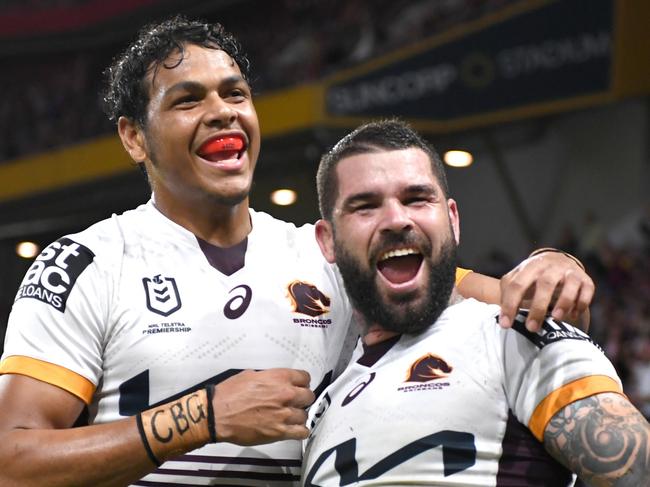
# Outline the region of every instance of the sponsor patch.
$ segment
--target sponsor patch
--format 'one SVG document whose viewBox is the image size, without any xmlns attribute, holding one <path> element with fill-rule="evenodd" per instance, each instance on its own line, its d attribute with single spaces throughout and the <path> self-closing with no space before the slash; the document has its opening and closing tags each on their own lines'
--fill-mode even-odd
<svg viewBox="0 0 650 487">
<path fill-rule="evenodd" d="M 512 328 L 525 337 L 539 348 L 541 349 L 548 345 L 565 339 L 587 341 L 591 343 L 595 346 L 602 352 L 602 348 L 591 339 L 591 337 L 581 330 L 567 323 L 558 321 L 551 318 L 546 318 L 538 332 L 531 332 L 525 328 L 525 320 L 528 314 L 527 310 L 520 310 L 513 324 Z"/>
<path fill-rule="evenodd" d="M 68 297 L 77 279 L 93 260 L 95 255 L 90 249 L 68 238 L 62 238 L 46 247 L 43 251 L 35 260 L 28 270 L 17 293 L 15 300 L 26 298 L 36 299 L 50 305 L 61 312 L 65 311 Z"/>
</svg>

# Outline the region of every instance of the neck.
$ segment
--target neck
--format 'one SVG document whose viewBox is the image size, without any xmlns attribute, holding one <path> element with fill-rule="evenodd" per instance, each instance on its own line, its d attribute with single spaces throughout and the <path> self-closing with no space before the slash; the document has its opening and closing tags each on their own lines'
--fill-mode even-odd
<svg viewBox="0 0 650 487">
<path fill-rule="evenodd" d="M 367 331 L 363 337 L 364 344 L 369 345 L 374 345 L 378 343 L 382 342 L 397 335 L 399 333 L 385 330 L 378 325 L 372 325 Z"/>
<path fill-rule="evenodd" d="M 230 247 L 239 243 L 245 239 L 252 229 L 249 212 L 248 198 L 235 205 L 207 204 L 197 204 L 186 206 L 177 204 L 171 205 L 162 200 L 154 195 L 154 206 L 168 218 L 186 229 L 203 240 L 217 246 L 224 247 Z"/>
<path fill-rule="evenodd" d="M 373 345 L 391 338 L 399 334 L 397 332 L 385 330 L 379 324 L 373 323 L 369 325 L 366 325 L 366 320 L 356 311 L 357 322 L 362 324 L 362 328 L 364 328 L 363 339 L 364 344 L 369 345 Z M 455 287 L 454 287 L 448 302 L 448 306 L 454 305 L 462 301 L 464 298 L 457 292 Z"/>
</svg>

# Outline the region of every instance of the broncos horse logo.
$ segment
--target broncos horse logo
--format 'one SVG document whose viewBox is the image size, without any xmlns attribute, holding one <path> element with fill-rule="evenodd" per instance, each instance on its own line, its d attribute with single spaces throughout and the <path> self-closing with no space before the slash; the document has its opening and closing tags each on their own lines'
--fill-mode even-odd
<svg viewBox="0 0 650 487">
<path fill-rule="evenodd" d="M 411 365 L 406 382 L 426 382 L 440 378 L 447 377 L 453 369 L 444 359 L 432 354 L 427 354 L 419 359 Z"/>
<path fill-rule="evenodd" d="M 288 294 L 293 306 L 293 311 L 313 317 L 319 316 L 329 311 L 330 299 L 315 286 L 306 282 L 295 280 L 288 285 Z"/>
</svg>

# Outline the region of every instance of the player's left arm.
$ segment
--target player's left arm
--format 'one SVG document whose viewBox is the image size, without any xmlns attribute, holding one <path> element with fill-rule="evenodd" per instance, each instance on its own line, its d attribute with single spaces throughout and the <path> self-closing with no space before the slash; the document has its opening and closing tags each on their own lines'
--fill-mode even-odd
<svg viewBox="0 0 650 487">
<path fill-rule="evenodd" d="M 650 485 L 650 424 L 625 396 L 615 393 L 601 393 L 575 401 L 558 411 L 547 424 L 544 433 L 544 444 L 547 451 L 557 460 L 579 476 L 589 486 L 637 487 Z"/>
<path fill-rule="evenodd" d="M 502 308 L 499 323 L 505 327 L 510 327 L 520 308 L 528 308 L 529 312 L 526 321 L 526 327 L 533 332 L 539 330 L 544 318 L 551 309 L 552 318 L 571 322 L 584 331 L 588 331 L 590 315 L 588 307 L 593 298 L 595 286 L 579 261 L 571 256 L 555 249 L 548 249 L 541 253 L 534 252 L 511 271 L 504 275 L 500 280 L 472 272 L 463 277 L 457 284 L 458 291 L 465 297 L 472 297 L 483 302 L 500 304 Z"/>
</svg>

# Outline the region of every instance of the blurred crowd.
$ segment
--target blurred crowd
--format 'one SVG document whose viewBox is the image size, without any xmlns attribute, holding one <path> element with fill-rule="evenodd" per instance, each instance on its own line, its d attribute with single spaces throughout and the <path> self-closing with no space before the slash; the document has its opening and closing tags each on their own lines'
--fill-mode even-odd
<svg viewBox="0 0 650 487">
<path fill-rule="evenodd" d="M 37 64 L 24 60 L 14 60 L 10 65 L 10 74 L 0 78 L 0 119 L 0 160 L 9 160 L 51 150 L 78 142 L 114 130 L 101 110 L 99 93 L 100 79 L 95 73 L 102 70 L 88 54 L 81 53 L 72 55 L 66 54 L 48 56 L 46 61 Z"/>
<path fill-rule="evenodd" d="M 28 11 L 36 9 L 40 10 L 46 8 L 54 8 L 83 5 L 88 0 L 0 0 L 0 7 L 6 10 Z"/>
<path fill-rule="evenodd" d="M 594 215 L 588 215 L 583 238 L 575 240 L 577 253 L 581 256 L 597 286 L 596 300 L 592 308 L 592 335 L 615 365 L 626 387 L 626 393 L 646 417 L 650 419 L 650 203 L 630 214 L 618 224 L 605 230 Z"/>
<path fill-rule="evenodd" d="M 566 225 L 559 240 L 552 245 L 580 258 L 596 285 L 596 293 L 591 309 L 590 334 L 614 364 L 623 382 L 626 393 L 633 403 L 650 419 L 650 200 L 647 205 L 625 215 L 617 224 L 605 226 L 593 211 L 586 214 L 581 225 Z M 477 267 L 482 272 L 498 278 L 517 264 L 507 253 L 497 250 L 489 252 Z"/>
<path fill-rule="evenodd" d="M 430 36 L 459 21 L 472 20 L 514 0 L 285 0 L 253 3 L 243 0 L 229 4 L 229 8 L 221 10 L 202 15 L 207 19 L 220 21 L 239 38 L 252 61 L 254 91 L 259 93 L 319 79 L 333 72 L 364 61 Z M 90 47 L 71 44 L 70 50 L 50 52 L 48 46 L 43 46 L 45 53 L 3 56 L 3 75 L 0 79 L 0 89 L 4 96 L 0 98 L 0 161 L 10 160 L 78 142 L 101 134 L 112 133 L 113 129 L 102 113 L 99 95 L 103 70 L 123 47 L 117 44 Z M 1 8 L 25 7 L 23 2 L 1 1 Z M 59 5 L 82 4 L 84 0 L 60 0 Z M 41 8 L 47 3 L 32 0 L 32 4 Z"/>
</svg>

